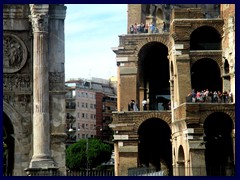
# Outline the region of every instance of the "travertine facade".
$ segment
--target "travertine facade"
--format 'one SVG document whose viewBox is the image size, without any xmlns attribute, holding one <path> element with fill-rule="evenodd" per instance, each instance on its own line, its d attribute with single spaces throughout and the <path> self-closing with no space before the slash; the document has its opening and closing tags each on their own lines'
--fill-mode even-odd
<svg viewBox="0 0 240 180">
<path fill-rule="evenodd" d="M 128 34 L 119 36 L 119 46 L 112 49 L 116 54 L 118 70 L 118 111 L 113 114 L 113 123 L 109 126 L 114 130 L 115 158 L 115 175 L 128 175 L 129 169 L 134 168 L 140 171 L 142 166 L 153 167 L 157 170 L 164 170 L 165 175 L 176 176 L 182 175 L 191 176 L 221 175 L 225 176 L 234 175 L 235 153 L 235 54 L 235 37 L 235 9 L 234 5 L 205 4 L 161 5 L 155 4 L 145 5 L 136 4 L 128 6 Z M 201 99 L 196 103 L 190 96 L 193 89 L 199 92 L 205 90 L 227 92 L 231 91 L 234 98 L 230 101 L 220 98 L 215 102 L 211 96 L 204 103 Z M 154 33 L 148 32 L 139 32 L 130 34 L 129 27 L 142 22 L 146 25 L 155 24 L 160 30 Z M 128 104 L 131 100 L 135 100 L 140 110 L 135 112 L 129 111 Z M 147 108 L 143 112 L 142 103 L 143 99 L 147 101 Z M 171 107 L 163 108 L 166 99 Z M 165 21 L 167 29 L 163 31 L 161 25 Z"/>
<path fill-rule="evenodd" d="M 27 172 L 30 173 L 42 171 L 54 171 L 58 170 L 62 173 L 65 173 L 65 140 L 66 136 L 65 131 L 65 75 L 64 64 L 65 60 L 64 53 L 64 21 L 67 8 L 63 5 L 37 4 L 5 4 L 3 8 L 3 51 L 4 56 L 3 63 L 3 86 L 4 96 L 3 100 L 4 124 L 4 141 L 7 146 L 8 153 L 6 162 L 7 166 L 6 175 L 26 175 Z"/>
</svg>

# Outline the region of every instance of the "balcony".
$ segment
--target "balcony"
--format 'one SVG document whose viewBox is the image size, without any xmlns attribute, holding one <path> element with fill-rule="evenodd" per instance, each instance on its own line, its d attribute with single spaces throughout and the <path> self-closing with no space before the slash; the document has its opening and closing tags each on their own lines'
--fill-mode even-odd
<svg viewBox="0 0 240 180">
<path fill-rule="evenodd" d="M 66 104 L 66 109 L 70 109 L 75 110 L 76 108 L 76 104 L 74 103 L 68 103 L 70 104 Z"/>
<path fill-rule="evenodd" d="M 74 123 L 76 121 L 76 117 L 72 116 L 66 116 L 66 123 Z"/>
<path fill-rule="evenodd" d="M 175 108 L 174 107 L 174 111 L 175 121 L 183 119 L 186 119 L 186 123 L 189 124 L 199 123 L 199 118 L 204 117 L 206 117 L 212 113 L 217 112 L 225 112 L 226 114 L 230 114 L 231 118 L 234 119 L 235 109 L 235 104 L 233 103 L 216 103 L 198 102 L 188 102 L 184 103 Z"/>
<path fill-rule="evenodd" d="M 65 98 L 68 99 L 75 99 L 76 95 L 65 95 Z"/>
</svg>

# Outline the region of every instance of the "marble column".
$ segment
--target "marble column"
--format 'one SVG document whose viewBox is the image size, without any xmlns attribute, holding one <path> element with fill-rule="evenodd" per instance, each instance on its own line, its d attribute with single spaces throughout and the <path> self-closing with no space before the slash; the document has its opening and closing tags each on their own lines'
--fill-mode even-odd
<svg viewBox="0 0 240 180">
<path fill-rule="evenodd" d="M 50 168 L 54 167 L 54 162 L 51 157 L 50 152 L 50 135 L 49 112 L 49 91 L 48 68 L 48 41 L 47 37 L 48 33 L 48 14 L 49 4 L 35 4 L 30 6 L 31 14 L 30 19 L 32 23 L 33 35 L 33 154 L 32 159 L 30 163 L 30 168 Z"/>
</svg>

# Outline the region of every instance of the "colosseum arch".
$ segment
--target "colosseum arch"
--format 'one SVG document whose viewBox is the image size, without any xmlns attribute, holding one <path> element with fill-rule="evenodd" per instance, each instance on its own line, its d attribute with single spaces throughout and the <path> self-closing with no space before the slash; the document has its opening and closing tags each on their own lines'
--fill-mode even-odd
<svg viewBox="0 0 240 180">
<path fill-rule="evenodd" d="M 139 94 L 140 101 L 144 100 L 148 100 L 149 110 L 169 110 L 168 103 L 170 100 L 170 85 L 169 81 L 170 77 L 169 66 L 168 51 L 168 47 L 164 44 L 157 41 L 151 41 L 144 45 L 140 50 L 138 56 L 138 85 L 141 90 Z"/>
<path fill-rule="evenodd" d="M 154 36 L 148 36 L 137 44 L 135 50 L 135 56 L 137 56 L 142 48 L 144 46 L 148 43 L 153 42 L 158 42 L 163 44 L 167 47 L 169 47 L 170 44 L 169 35 L 163 35 L 159 36 L 161 35 L 157 36 L 156 35 Z"/>
<path fill-rule="evenodd" d="M 170 123 L 171 125 L 172 120 L 171 119 L 171 113 L 165 112 L 158 113 L 156 112 L 157 113 L 151 112 L 153 113 L 149 113 L 145 114 L 137 119 L 136 121 L 135 119 L 134 126 L 134 130 L 137 131 L 142 123 L 148 119 L 154 118 L 163 120 L 164 121 L 168 124 L 171 129 Z"/>
<path fill-rule="evenodd" d="M 201 91 L 207 89 L 210 91 L 222 91 L 222 86 L 221 69 L 215 61 L 209 58 L 202 58 L 204 59 L 200 59 L 193 64 L 191 68 L 191 79 L 192 89 L 194 89 L 198 91 Z"/>
<path fill-rule="evenodd" d="M 178 149 L 178 162 L 177 160 L 178 166 L 178 175 L 180 176 L 184 176 L 185 174 L 185 156 L 184 149 L 182 145 L 180 145 Z"/>
<path fill-rule="evenodd" d="M 214 112 L 207 117 L 204 122 L 204 127 L 203 125 L 205 135 L 204 139 L 205 145 L 205 161 L 206 165 L 207 175 L 224 176 L 232 175 L 235 173 L 234 166 L 235 162 L 234 157 L 234 141 L 232 136 L 232 132 L 234 128 L 234 124 L 233 121 L 230 116 L 225 113 L 221 112 Z"/>
<path fill-rule="evenodd" d="M 171 130 L 169 126 L 166 122 L 161 119 L 155 118 L 150 118 L 143 122 L 140 126 L 137 133 L 138 133 L 138 153 L 139 165 L 141 166 L 152 167 L 156 169 L 156 171 L 160 171 L 161 169 L 165 173 L 170 176 L 173 174 L 172 159 L 172 145 L 170 139 L 171 141 Z"/>
<path fill-rule="evenodd" d="M 190 37 L 190 50 L 220 50 L 222 49 L 221 44 L 221 35 L 214 27 L 205 25 L 197 28 L 193 31 L 191 32 Z"/>
<path fill-rule="evenodd" d="M 192 28 L 190 28 L 186 29 L 186 33 L 185 35 L 190 38 L 191 34 L 196 30 L 199 28 L 203 27 L 207 27 L 216 30 L 214 31 L 220 35 L 221 38 L 223 34 L 223 31 L 222 26 L 216 23 L 217 24 L 213 23 L 209 24 L 204 24 L 203 22 L 201 23 L 196 23 L 198 24 L 193 23 L 192 26 Z"/>
<path fill-rule="evenodd" d="M 235 119 L 235 115 L 234 111 L 232 111 L 221 109 L 217 109 L 214 107 L 210 109 L 209 110 L 202 113 L 199 120 L 200 124 L 204 124 L 204 123 L 207 118 L 208 117 L 212 114 L 218 112 L 222 112 L 227 115 L 234 121 Z M 233 122 L 233 127 L 235 130 L 235 122 Z"/>
</svg>

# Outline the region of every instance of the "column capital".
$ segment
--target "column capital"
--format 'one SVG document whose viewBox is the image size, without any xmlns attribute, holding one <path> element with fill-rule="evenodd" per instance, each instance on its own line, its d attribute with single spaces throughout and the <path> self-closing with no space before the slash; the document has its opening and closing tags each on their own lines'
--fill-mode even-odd
<svg viewBox="0 0 240 180">
<path fill-rule="evenodd" d="M 49 5 L 47 4 L 37 4 L 39 5 L 34 4 L 30 4 L 30 8 L 31 14 L 29 17 L 32 24 L 33 33 L 34 32 L 48 32 L 48 21 L 49 17 L 48 13 L 49 9 Z"/>
</svg>

